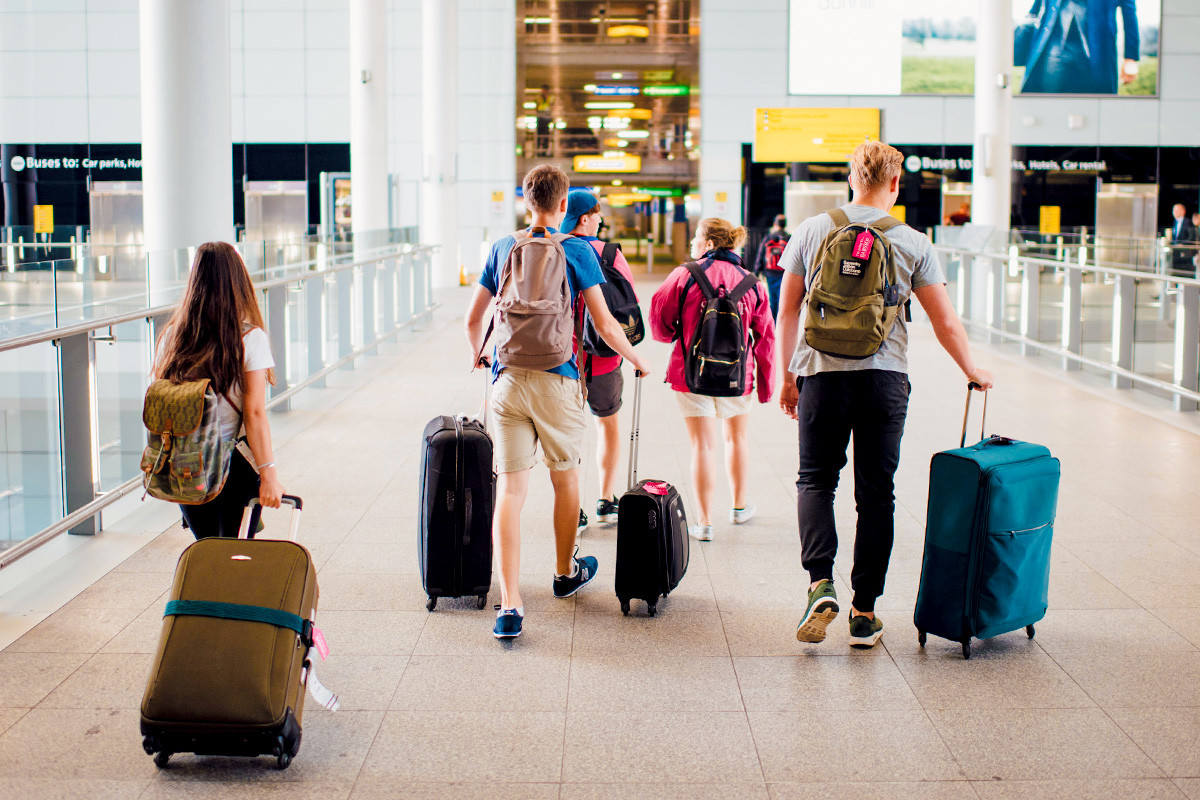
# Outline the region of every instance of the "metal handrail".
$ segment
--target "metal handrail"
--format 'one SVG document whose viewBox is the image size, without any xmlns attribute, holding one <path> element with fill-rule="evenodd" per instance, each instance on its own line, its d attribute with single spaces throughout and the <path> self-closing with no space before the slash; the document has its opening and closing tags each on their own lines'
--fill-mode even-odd
<svg viewBox="0 0 1200 800">
<path fill-rule="evenodd" d="M 1097 262 L 1083 263 L 1042 258 L 1033 256 L 1015 255 L 1018 261 L 1038 266 L 1058 269 L 1064 268 L 1089 272 L 1097 272 L 1115 276 L 1124 276 L 1142 279 L 1160 280 L 1179 284 L 1200 286 L 1200 278 L 1167 275 L 1120 267 L 1116 267 Z M 935 245 L 935 250 L 946 254 L 969 258 L 997 259 L 1006 261 L 1015 257 L 1008 254 L 996 253 L 984 253 L 941 245 Z"/>
<path fill-rule="evenodd" d="M 172 303 L 124 313 L 0 340 L 0 353 L 38 344 L 55 341 L 71 336 L 164 314 L 174 309 L 178 303 Z M 321 269 L 297 274 L 291 274 L 253 284 L 256 290 L 261 291 L 298 281 L 340 272 L 364 265 L 386 261 L 399 255 L 408 255 L 436 249 L 433 245 L 394 245 L 412 248 L 401 253 L 382 254 L 357 260 L 354 253 L 334 256 L 337 260 L 348 259 L 349 263 L 330 264 Z M 317 263 L 310 261 L 287 266 L 299 266 Z M 376 248 L 373 253 L 387 248 Z"/>
</svg>

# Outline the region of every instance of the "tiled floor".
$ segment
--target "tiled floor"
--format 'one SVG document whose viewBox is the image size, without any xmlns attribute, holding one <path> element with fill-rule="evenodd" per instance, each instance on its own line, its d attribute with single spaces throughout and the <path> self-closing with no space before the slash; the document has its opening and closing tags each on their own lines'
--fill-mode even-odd
<svg viewBox="0 0 1200 800">
<path fill-rule="evenodd" d="M 525 636 L 507 645 L 490 637 L 491 613 L 446 600 L 427 614 L 414 552 L 420 429 L 433 414 L 476 410 L 483 380 L 468 373 L 459 317 L 468 292 L 453 290 L 429 331 L 300 398 L 297 409 L 274 420 L 286 486 L 307 500 L 301 538 L 320 565 L 320 620 L 333 651 L 320 672 L 343 699 L 341 712 L 307 709 L 301 753 L 286 772 L 262 761 L 177 756 L 160 772 L 140 748 L 138 708 L 175 559 L 191 538 L 176 526 L 157 537 L 0 653 L 0 796 L 7 798 L 439 798 L 685 799 L 916 798 L 1200 798 L 1200 494 L 1200 429 L 1195 422 L 981 348 L 979 358 L 998 373 L 987 430 L 1047 444 L 1064 464 L 1048 613 L 1032 642 L 1019 632 L 977 644 L 968 663 L 955 644 L 936 639 L 919 649 L 911 616 L 919 573 L 929 456 L 958 442 L 964 382 L 924 327 L 912 335 L 913 393 L 898 482 L 897 543 L 880 612 L 888 627 L 879 648 L 851 652 L 843 615 L 822 645 L 800 645 L 793 634 L 805 598 L 794 512 L 795 431 L 773 406 L 756 408 L 752 422 L 755 521 L 741 527 L 718 523 L 714 542 L 694 546 L 687 577 L 654 617 L 621 617 L 612 588 L 615 529 L 594 526 L 582 538 L 582 551 L 600 558 L 600 578 L 572 600 L 555 600 L 550 591 L 549 480 L 539 466 L 524 521 Z M 660 380 L 667 348 L 647 343 L 659 373 L 645 389 L 641 476 L 668 479 L 689 494 L 688 448 L 675 404 Z M 852 531 L 853 504 L 844 490 L 837 505 L 844 532 Z M 842 591 L 850 567 L 847 545 L 836 563 Z M 596 468 L 589 465 L 587 497 L 595 501 Z"/>
</svg>

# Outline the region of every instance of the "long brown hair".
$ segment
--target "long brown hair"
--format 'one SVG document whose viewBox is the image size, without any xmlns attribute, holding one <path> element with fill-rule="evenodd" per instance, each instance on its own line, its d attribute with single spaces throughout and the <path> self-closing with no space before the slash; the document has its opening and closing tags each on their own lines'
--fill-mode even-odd
<svg viewBox="0 0 1200 800">
<path fill-rule="evenodd" d="M 244 366 L 243 321 L 253 327 L 264 328 L 262 315 L 251 280 L 241 256 L 231 244 L 224 242 L 207 242 L 197 249 L 184 298 L 172 316 L 168 328 L 170 337 L 155 366 L 156 378 L 180 382 L 210 378 L 212 389 L 223 395 L 240 384 Z M 268 370 L 268 383 L 275 384 L 274 370 Z"/>
</svg>

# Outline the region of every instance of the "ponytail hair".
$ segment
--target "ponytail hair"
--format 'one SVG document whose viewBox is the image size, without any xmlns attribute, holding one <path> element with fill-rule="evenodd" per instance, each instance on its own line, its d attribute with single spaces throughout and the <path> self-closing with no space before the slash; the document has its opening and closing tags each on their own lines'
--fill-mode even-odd
<svg viewBox="0 0 1200 800">
<path fill-rule="evenodd" d="M 701 241 L 711 241 L 715 249 L 724 249 L 735 250 L 739 249 L 745 244 L 747 237 L 747 229 L 742 226 L 735 226 L 726 219 L 715 217 L 701 219 L 698 228 Z"/>
</svg>

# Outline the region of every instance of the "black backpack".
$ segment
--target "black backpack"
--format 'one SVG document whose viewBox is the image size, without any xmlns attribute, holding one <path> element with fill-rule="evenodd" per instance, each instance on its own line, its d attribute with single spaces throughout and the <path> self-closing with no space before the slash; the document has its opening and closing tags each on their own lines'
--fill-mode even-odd
<svg viewBox="0 0 1200 800">
<path fill-rule="evenodd" d="M 600 267 L 606 282 L 600 287 L 609 310 L 623 329 L 630 344 L 636 345 L 642 341 L 645 335 L 643 317 L 632 285 L 615 266 L 615 257 L 621 246 L 615 242 L 608 242 L 600 256 Z M 582 350 L 590 355 L 600 357 L 613 357 L 619 355 L 607 345 L 596 330 L 593 319 L 585 308 L 583 314 L 583 326 L 580 344 Z"/>
<path fill-rule="evenodd" d="M 744 395 L 748 357 L 746 323 L 743 319 L 739 307 L 740 300 L 759 283 L 756 276 L 742 269 L 744 276 L 730 292 L 723 284 L 719 290 L 714 288 L 699 263 L 691 262 L 684 265 L 702 293 L 704 300 L 704 309 L 689 346 L 684 350 L 684 367 L 686 384 L 690 393 L 716 397 L 735 397 Z M 685 302 L 689 286 L 685 285 L 680 306 Z"/>
</svg>

